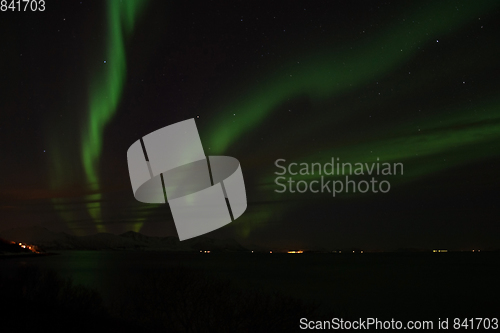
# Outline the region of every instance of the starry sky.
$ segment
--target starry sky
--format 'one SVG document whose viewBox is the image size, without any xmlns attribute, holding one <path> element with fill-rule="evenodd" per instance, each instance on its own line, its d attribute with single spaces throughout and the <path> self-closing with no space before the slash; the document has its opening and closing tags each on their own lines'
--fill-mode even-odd
<svg viewBox="0 0 500 333">
<path fill-rule="evenodd" d="M 120 233 L 131 230 L 154 236 L 177 236 L 168 205 L 142 204 L 133 198 L 125 153 L 133 142 L 156 129 L 194 117 L 206 155 L 228 155 L 240 160 L 246 186 L 248 209 L 242 217 L 207 236 L 218 238 L 231 237 L 246 245 L 298 248 L 362 248 L 368 250 L 408 248 L 497 249 L 500 240 L 499 215 L 500 115 L 499 78 L 500 70 L 500 6 L 497 1 L 336 1 L 238 1 L 225 4 L 211 1 L 185 2 L 161 1 L 73 1 L 47 2 L 45 12 L 0 11 L 0 34 L 4 47 L 0 55 L 0 157 L 0 230 L 35 225 L 79 235 L 101 232 Z M 388 193 L 297 193 L 278 193 L 276 160 L 282 159 L 285 166 L 291 163 L 329 163 L 332 158 L 351 163 L 403 163 L 404 173 L 377 178 L 391 183 Z M 320 178 L 316 174 L 288 176 L 309 183 Z M 330 181 L 343 177 L 326 176 Z M 366 174 L 355 179 L 371 179 Z"/>
</svg>

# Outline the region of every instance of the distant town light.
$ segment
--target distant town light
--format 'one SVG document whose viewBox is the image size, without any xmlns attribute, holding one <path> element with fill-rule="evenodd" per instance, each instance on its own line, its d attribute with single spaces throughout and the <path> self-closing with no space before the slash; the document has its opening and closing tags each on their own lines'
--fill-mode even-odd
<svg viewBox="0 0 500 333">
<path fill-rule="evenodd" d="M 272 253 L 272 251 L 269 252 Z"/>
</svg>

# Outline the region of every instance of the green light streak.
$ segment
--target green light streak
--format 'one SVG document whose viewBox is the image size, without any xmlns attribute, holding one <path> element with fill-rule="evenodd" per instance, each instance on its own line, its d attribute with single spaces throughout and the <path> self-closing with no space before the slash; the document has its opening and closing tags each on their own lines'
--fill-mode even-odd
<svg viewBox="0 0 500 333">
<path fill-rule="evenodd" d="M 375 163 L 379 157 L 379 163 L 395 163 L 402 162 L 406 165 L 403 176 L 394 178 L 395 182 L 402 183 L 414 180 L 432 173 L 468 163 L 497 154 L 499 149 L 484 149 L 484 145 L 492 145 L 492 148 L 496 147 L 495 143 L 500 139 L 500 101 L 492 101 L 478 107 L 482 110 L 479 114 L 469 112 L 468 107 L 461 110 L 455 110 L 453 118 L 439 116 L 423 119 L 418 131 L 414 126 L 401 126 L 384 133 L 382 137 L 376 138 L 368 138 L 357 144 L 345 144 L 339 147 L 326 149 L 321 153 L 311 154 L 281 164 L 296 163 L 329 163 L 332 157 L 340 158 L 339 163 L 370 163 Z M 274 172 L 282 172 L 278 168 L 273 166 L 260 181 L 261 185 L 273 183 L 275 178 Z M 310 180 L 318 178 L 318 175 L 299 175 L 292 176 L 297 180 Z M 346 178 L 342 176 L 328 176 L 329 179 Z M 433 159 L 442 161 L 429 163 Z M 294 169 L 300 170 L 300 165 Z M 274 200 L 278 197 L 273 195 Z"/>
<path fill-rule="evenodd" d="M 496 1 L 464 2 L 457 6 L 456 2 L 433 2 L 422 8 L 417 8 L 406 16 L 404 22 L 399 20 L 383 32 L 370 35 L 370 38 L 331 51 L 319 46 L 317 51 L 307 50 L 305 54 L 296 53 L 283 63 L 276 63 L 273 72 L 256 77 L 258 84 L 236 83 L 233 91 L 227 92 L 217 106 L 220 111 L 212 120 L 207 145 L 213 154 L 225 154 L 231 145 L 260 125 L 271 112 L 291 99 L 305 95 L 311 103 L 320 103 L 373 82 L 381 80 L 415 56 L 420 48 L 428 46 L 447 35 L 454 32 L 470 21 L 498 6 Z M 417 129 L 400 126 L 384 131 L 384 135 L 337 147 L 321 147 L 322 153 L 304 156 L 287 162 L 326 163 L 333 157 L 340 157 L 345 162 L 372 163 L 379 157 L 381 163 L 402 162 L 406 165 L 404 177 L 390 179 L 393 185 L 412 181 L 424 176 L 460 165 L 498 153 L 498 149 L 477 149 L 484 146 L 495 147 L 493 143 L 498 140 L 500 129 L 498 118 L 499 103 L 495 102 L 484 107 L 488 110 L 480 115 L 470 115 L 471 107 L 458 113 L 453 109 L 453 117 L 438 117 L 420 122 L 421 131 L 416 133 Z M 273 191 L 278 188 L 274 183 L 278 169 L 273 166 L 266 171 L 256 183 L 259 201 L 274 202 L 272 211 L 276 214 L 288 209 L 282 201 L 298 199 L 289 194 L 278 194 Z M 276 217 L 254 214 L 250 211 L 245 215 L 258 218 L 260 223 L 250 223 L 253 218 L 244 219 L 235 226 L 243 236 L 248 236 L 252 229 L 264 225 Z M 345 116 L 332 114 L 330 119 L 311 120 L 304 124 L 301 132 L 306 133 L 317 130 Z M 296 175 L 295 180 L 311 180 L 316 177 Z M 263 148 L 268 154 L 274 150 Z M 301 133 L 288 133 L 295 137 Z M 482 119 L 486 112 L 488 119 Z M 273 141 L 267 144 L 273 147 Z"/>
<path fill-rule="evenodd" d="M 125 35 L 131 33 L 136 18 L 140 8 L 145 1 L 133 0 L 123 2 L 119 1 L 107 0 L 107 46 L 106 55 L 103 60 L 102 71 L 93 79 L 90 87 L 89 108 L 87 123 L 82 129 L 81 138 L 81 156 L 87 182 L 91 190 L 99 191 L 99 159 L 102 152 L 104 130 L 115 114 L 122 94 L 126 76 Z M 100 204 L 87 205 L 89 214 L 96 220 L 101 218 L 101 209 Z M 100 194 L 96 194 L 87 196 L 86 200 L 94 200 L 96 195 L 100 198 Z"/>
<path fill-rule="evenodd" d="M 426 8 L 419 9 L 402 23 L 394 24 L 384 33 L 360 45 L 354 45 L 352 50 L 341 53 L 334 51 L 322 51 L 319 55 L 311 56 L 297 54 L 280 72 L 266 76 L 267 80 L 260 82 L 257 86 L 251 87 L 245 95 L 237 93 L 238 99 L 222 106 L 222 110 L 212 123 L 213 134 L 209 139 L 209 146 L 213 154 L 223 154 L 233 142 L 259 124 L 273 109 L 294 96 L 306 94 L 314 102 L 355 88 L 388 73 L 410 59 L 422 45 L 456 29 L 479 14 L 498 5 L 497 1 L 466 2 L 457 10 L 456 3 L 446 1 L 432 4 Z M 237 121 L 231 116 L 235 111 L 238 115 Z M 299 65 L 295 59 L 301 59 Z"/>
<path fill-rule="evenodd" d="M 454 110 L 452 119 L 435 112 L 438 116 L 422 119 L 419 132 L 414 126 L 403 126 L 397 127 L 378 138 L 367 138 L 360 143 L 343 145 L 339 147 L 327 149 L 320 153 L 305 155 L 281 162 L 280 165 L 287 167 L 291 163 L 297 163 L 293 170 L 298 173 L 301 168 L 300 163 L 306 163 L 311 171 L 311 163 L 318 163 L 322 166 L 335 158 L 335 163 L 351 163 L 354 168 L 355 163 L 367 163 L 369 167 L 378 162 L 382 171 L 383 163 L 403 163 L 404 169 L 403 175 L 387 176 L 373 174 L 369 177 L 364 167 L 365 176 L 349 176 L 350 181 L 374 177 L 377 181 L 388 180 L 392 188 L 414 182 L 424 177 L 488 158 L 500 154 L 498 142 L 500 138 L 500 101 L 496 100 L 474 107 L 482 112 L 471 113 L 469 108 Z M 290 205 L 290 200 L 296 200 L 299 206 L 307 198 L 317 200 L 331 197 L 332 193 L 288 193 L 290 192 L 278 193 L 274 191 L 283 189 L 274 182 L 283 170 L 272 165 L 257 182 L 258 199 L 273 204 L 273 210 L 267 210 L 268 214 L 256 214 L 250 209 L 245 219 L 234 225 L 241 237 L 245 237 L 257 228 L 263 227 L 269 222 L 276 218 L 276 214 L 282 214 L 296 205 Z M 288 186 L 287 179 L 292 178 L 296 182 L 303 180 L 307 182 L 322 179 L 315 169 L 315 174 L 297 175 L 284 174 L 285 180 L 279 182 Z M 363 193 L 343 192 L 338 195 L 338 199 L 356 198 L 362 196 L 372 195 L 371 192 Z M 345 180 L 345 175 L 323 175 L 326 181 Z M 318 185 L 314 186 L 318 191 Z"/>
<path fill-rule="evenodd" d="M 151 204 L 145 209 L 143 209 L 139 211 L 135 211 L 134 214 L 136 217 L 134 222 L 127 223 L 127 230 L 131 230 L 136 232 L 140 232 L 145 222 L 147 222 L 152 213 L 158 212 L 158 208 L 164 208 L 164 205 L 158 204 Z"/>
</svg>

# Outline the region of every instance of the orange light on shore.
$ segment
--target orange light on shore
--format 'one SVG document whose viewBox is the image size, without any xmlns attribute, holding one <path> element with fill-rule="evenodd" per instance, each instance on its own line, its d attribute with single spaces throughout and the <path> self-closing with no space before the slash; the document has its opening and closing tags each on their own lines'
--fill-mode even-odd
<svg viewBox="0 0 500 333">
<path fill-rule="evenodd" d="M 288 251 L 288 253 L 303 253 L 303 251 L 301 250 L 297 250 L 299 251 Z"/>
<path fill-rule="evenodd" d="M 31 252 L 36 253 L 41 253 L 39 249 L 36 245 L 31 245 L 20 243 L 12 242 L 12 244 L 18 244 L 21 248 L 30 250 Z"/>
</svg>

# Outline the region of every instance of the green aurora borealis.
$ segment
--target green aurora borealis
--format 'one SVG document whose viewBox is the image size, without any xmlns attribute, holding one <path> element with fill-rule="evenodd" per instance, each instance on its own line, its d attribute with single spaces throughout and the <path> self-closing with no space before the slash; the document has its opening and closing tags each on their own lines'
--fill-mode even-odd
<svg viewBox="0 0 500 333">
<path fill-rule="evenodd" d="M 499 5 L 492 0 L 476 3 L 467 3 L 456 11 L 453 3 L 441 3 L 430 5 L 426 8 L 421 8 L 403 22 L 394 22 L 384 31 L 359 41 L 352 51 L 341 52 L 322 49 L 314 53 L 294 54 L 290 58 L 303 60 L 299 62 L 288 59 L 284 60 L 283 69 L 276 74 L 264 75 L 264 82 L 251 87 L 229 105 L 217 106 L 221 110 L 221 115 L 212 120 L 212 134 L 209 145 L 214 153 L 223 154 L 230 144 L 259 124 L 268 113 L 288 99 L 296 95 L 305 94 L 313 101 L 329 98 L 368 83 L 378 77 L 382 77 L 402 63 L 411 59 L 419 48 L 427 43 L 436 41 L 436 39 L 457 29 L 481 13 Z M 238 125 L 232 125 L 227 115 L 232 114 L 232 110 L 237 110 L 239 116 Z"/>
<path fill-rule="evenodd" d="M 117 110 L 126 80 L 126 69 L 127 71 L 125 44 L 125 38 L 133 32 L 134 24 L 141 9 L 147 1 L 135 0 L 121 2 L 107 0 L 105 25 L 107 30 L 106 37 L 106 48 L 103 53 L 103 61 L 106 65 L 99 68 L 90 80 L 88 103 L 88 112 L 84 123 L 81 128 L 81 161 L 85 175 L 86 183 L 91 191 L 95 191 L 96 193 L 85 196 L 85 201 L 89 201 L 86 205 L 89 215 L 95 220 L 101 220 L 101 208 L 100 201 L 103 196 L 99 192 L 99 159 L 102 153 L 103 137 L 106 126 L 112 119 Z M 64 179 L 65 169 L 60 168 L 52 175 L 55 184 L 59 179 Z M 60 157 L 54 154 L 53 165 L 58 166 L 62 165 Z M 106 230 L 102 224 L 96 223 L 97 231 L 102 232 Z M 57 203 L 60 199 L 55 198 L 55 210 L 62 209 Z M 72 216 L 65 216 L 64 211 L 61 217 L 70 221 Z M 53 146 L 51 151 L 58 152 L 59 148 Z"/>
<path fill-rule="evenodd" d="M 342 207 L 375 207 L 385 199 L 367 194 L 346 195 L 336 200 L 318 194 L 276 193 L 274 160 L 282 158 L 289 163 L 324 163 L 338 157 L 344 162 L 370 163 L 375 161 L 405 164 L 404 176 L 391 178 L 391 193 L 387 198 L 404 200 L 424 197 L 425 186 L 448 172 L 450 177 L 435 186 L 451 183 L 449 190 L 436 191 L 438 200 L 449 198 L 451 207 L 461 188 L 456 174 L 495 160 L 500 154 L 500 103 L 495 75 L 498 71 L 499 40 L 494 38 L 500 6 L 497 1 L 421 1 L 411 5 L 382 3 L 357 10 L 358 4 L 301 4 L 284 7 L 268 4 L 221 7 L 207 3 L 192 8 L 180 3 L 132 0 L 120 1 L 108 0 L 99 5 L 89 4 L 67 5 L 67 28 L 56 21 L 51 31 L 67 30 L 64 42 L 71 46 L 61 52 L 62 74 L 53 79 L 40 74 L 54 92 L 54 97 L 39 97 L 45 111 L 39 115 L 41 127 L 38 151 L 44 151 L 37 163 L 47 165 L 35 190 L 25 200 L 50 223 L 64 223 L 64 230 L 79 234 L 133 230 L 154 234 L 161 222 L 160 233 L 173 233 L 172 217 L 165 205 L 144 205 L 133 200 L 126 167 L 126 149 L 138 138 L 158 128 L 200 115 L 196 121 L 206 155 L 225 155 L 237 157 L 241 162 L 249 204 L 247 212 L 223 231 L 225 236 L 245 239 L 276 234 L 288 227 L 287 220 L 317 219 L 311 230 L 350 230 L 345 221 L 364 218 L 359 208 L 356 215 L 343 212 Z M 406 202 L 386 205 L 393 221 L 421 215 L 397 211 L 398 206 L 415 208 Z M 499 179 L 481 180 L 481 185 L 488 191 Z M 54 37 L 37 43 L 59 46 L 64 44 Z M 297 234 L 284 236 L 299 242 L 304 229 L 297 226 Z M 295 175 L 294 180 L 314 180 L 314 175 Z M 327 225 L 334 217 L 344 221 L 338 227 Z M 475 181 L 461 175 L 465 184 L 473 189 Z M 327 243 L 328 232 L 319 232 L 322 244 Z M 444 209 L 433 215 L 437 221 L 447 214 Z M 59 66 L 54 59 L 43 74 Z M 41 59 L 57 58 L 51 52 Z"/>
</svg>

